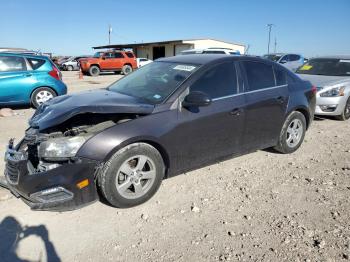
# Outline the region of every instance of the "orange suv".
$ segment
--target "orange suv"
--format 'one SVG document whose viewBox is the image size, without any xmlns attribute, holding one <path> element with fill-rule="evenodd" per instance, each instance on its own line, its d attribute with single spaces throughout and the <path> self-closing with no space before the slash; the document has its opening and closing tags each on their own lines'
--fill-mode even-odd
<svg viewBox="0 0 350 262">
<path fill-rule="evenodd" d="M 130 73 L 137 68 L 137 64 L 135 55 L 131 52 L 127 51 L 107 51 L 103 52 L 96 52 L 94 56 L 89 58 L 84 58 L 79 60 L 81 69 L 84 74 L 88 74 L 91 76 L 98 76 L 102 72 L 121 72 L 125 75 Z"/>
</svg>

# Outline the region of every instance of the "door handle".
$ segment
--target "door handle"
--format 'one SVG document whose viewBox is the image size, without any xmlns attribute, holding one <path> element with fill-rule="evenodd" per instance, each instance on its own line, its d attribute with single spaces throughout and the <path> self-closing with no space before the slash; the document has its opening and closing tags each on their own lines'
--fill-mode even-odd
<svg viewBox="0 0 350 262">
<path fill-rule="evenodd" d="M 284 97 L 280 96 L 276 98 L 276 101 L 281 104 L 283 104 L 285 101 Z"/>
<path fill-rule="evenodd" d="M 238 116 L 244 111 L 240 108 L 236 108 L 231 111 L 230 112 L 231 115 L 236 116 Z"/>
<path fill-rule="evenodd" d="M 28 73 L 23 75 L 26 77 L 31 77 L 33 75 L 30 73 Z"/>
</svg>

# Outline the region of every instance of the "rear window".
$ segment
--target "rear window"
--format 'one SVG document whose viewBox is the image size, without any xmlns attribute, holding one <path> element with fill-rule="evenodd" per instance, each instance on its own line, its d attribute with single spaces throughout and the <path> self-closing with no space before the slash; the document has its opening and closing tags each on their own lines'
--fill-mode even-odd
<svg viewBox="0 0 350 262">
<path fill-rule="evenodd" d="M 336 76 L 350 76 L 350 59 L 317 58 L 318 59 L 311 59 L 297 70 L 296 73 L 301 74 L 319 75 Z"/>
<path fill-rule="evenodd" d="M 27 58 L 27 59 L 33 70 L 35 70 L 41 67 L 45 62 L 46 61 L 42 59 L 32 58 Z"/>
<path fill-rule="evenodd" d="M 203 51 L 204 54 L 225 54 L 225 51 L 215 51 L 209 50 L 211 51 L 207 50 L 209 51 Z"/>
<path fill-rule="evenodd" d="M 114 53 L 114 58 L 124 58 L 123 54 L 118 52 L 116 53 Z"/>
<path fill-rule="evenodd" d="M 249 86 L 249 91 L 253 91 L 276 86 L 275 85 L 275 81 L 272 66 L 264 63 L 258 62 L 249 61 L 245 61 L 243 62 L 242 62 L 245 69 Z"/>
<path fill-rule="evenodd" d="M 0 56 L 0 72 L 5 72 L 22 71 L 26 71 L 27 69 L 25 61 L 23 57 L 11 56 Z"/>
<path fill-rule="evenodd" d="M 134 58 L 134 54 L 130 52 L 127 52 L 126 55 L 130 58 Z"/>
</svg>

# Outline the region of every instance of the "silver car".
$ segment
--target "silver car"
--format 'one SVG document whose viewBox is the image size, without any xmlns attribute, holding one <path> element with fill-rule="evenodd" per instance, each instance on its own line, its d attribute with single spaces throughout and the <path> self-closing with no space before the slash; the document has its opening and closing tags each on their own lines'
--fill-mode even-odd
<svg viewBox="0 0 350 262">
<path fill-rule="evenodd" d="M 326 115 L 335 116 L 341 120 L 346 120 L 350 118 L 350 55 L 343 55 L 341 56 L 336 56 L 322 57 L 311 59 L 297 70 L 296 72 L 302 79 L 310 81 L 317 89 L 317 95 L 316 108 L 315 115 Z"/>
<path fill-rule="evenodd" d="M 62 66 L 60 66 L 62 70 L 67 71 L 79 70 L 79 59 L 89 57 L 87 56 L 79 56 L 77 57 L 71 57 L 65 61 L 65 62 L 60 65 Z"/>
</svg>

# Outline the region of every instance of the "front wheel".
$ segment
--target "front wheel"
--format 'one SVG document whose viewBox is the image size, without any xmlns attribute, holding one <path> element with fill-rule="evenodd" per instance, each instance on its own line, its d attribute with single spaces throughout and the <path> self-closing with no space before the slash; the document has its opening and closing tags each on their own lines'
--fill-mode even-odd
<svg viewBox="0 0 350 262">
<path fill-rule="evenodd" d="M 287 117 L 281 130 L 277 145 L 273 148 L 281 153 L 286 154 L 293 153 L 299 148 L 303 141 L 305 136 L 306 130 L 306 120 L 304 115 L 300 112 L 294 111 Z"/>
<path fill-rule="evenodd" d="M 97 66 L 91 66 L 89 69 L 89 75 L 92 76 L 98 76 L 100 73 L 100 68 Z"/>
<path fill-rule="evenodd" d="M 148 144 L 144 143 L 134 143 L 120 150 L 112 156 L 110 160 L 107 161 L 98 178 L 99 189 L 105 198 L 113 207 L 126 208 L 138 205 L 143 203 L 150 199 L 157 191 L 160 186 L 165 173 L 165 166 L 161 155 L 155 148 Z"/>
<path fill-rule="evenodd" d="M 54 92 L 51 88 L 45 87 L 40 87 L 33 92 L 31 98 L 31 103 L 34 108 L 36 108 L 47 101 L 55 97 L 56 95 L 55 90 Z"/>
<path fill-rule="evenodd" d="M 346 120 L 350 119 L 350 96 L 347 101 L 343 111 L 341 115 L 337 116 L 337 119 L 342 121 L 346 121 Z"/>
</svg>

